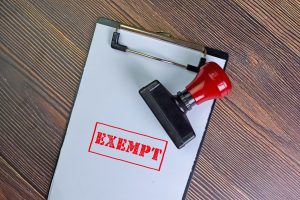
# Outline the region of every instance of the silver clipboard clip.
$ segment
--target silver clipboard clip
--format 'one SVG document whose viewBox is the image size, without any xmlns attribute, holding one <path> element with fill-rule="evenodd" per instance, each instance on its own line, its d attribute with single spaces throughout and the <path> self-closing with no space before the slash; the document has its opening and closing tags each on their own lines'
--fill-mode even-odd
<svg viewBox="0 0 300 200">
<path fill-rule="evenodd" d="M 206 61 L 206 56 L 207 52 L 205 47 L 202 45 L 200 45 L 185 41 L 175 38 L 169 33 L 163 32 L 164 31 L 153 32 L 138 28 L 127 25 L 108 19 L 104 18 L 100 18 L 99 21 L 102 25 L 103 24 L 116 28 L 115 32 L 113 34 L 111 42 L 111 46 L 112 48 L 117 50 L 134 54 L 141 56 L 158 61 L 178 66 L 194 72 L 198 72 L 200 68 Z M 200 61 L 199 66 L 187 65 L 186 65 L 162 58 L 139 51 L 129 47 L 123 44 L 120 44 L 119 41 L 120 36 L 119 29 L 129 30 L 130 31 L 138 33 L 155 38 L 166 41 L 182 46 L 197 50 L 203 53 L 203 55 L 200 59 Z"/>
</svg>

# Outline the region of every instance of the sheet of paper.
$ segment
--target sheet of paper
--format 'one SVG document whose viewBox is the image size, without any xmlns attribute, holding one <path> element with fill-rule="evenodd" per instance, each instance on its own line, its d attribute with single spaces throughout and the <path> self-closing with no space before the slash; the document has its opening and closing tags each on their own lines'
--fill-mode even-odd
<svg viewBox="0 0 300 200">
<path fill-rule="evenodd" d="M 111 38 L 115 29 L 101 24 L 97 24 L 74 106 L 49 193 L 48 199 L 53 200 L 114 199 L 173 200 L 182 199 L 211 110 L 213 101 L 206 102 L 190 111 L 188 115 L 197 137 L 179 151 L 175 146 L 139 94 L 139 89 L 156 79 L 160 81 L 171 93 L 175 94 L 180 91 L 195 77 L 195 73 L 186 70 L 172 65 L 163 63 L 135 55 L 115 50 L 110 47 Z M 134 49 L 144 51 L 154 55 L 186 64 L 198 65 L 201 53 L 197 51 L 131 32 L 121 30 L 120 43 Z M 117 142 L 119 137 L 128 139 L 125 148 L 129 140 L 140 144 L 138 152 L 133 153 L 134 149 L 125 150 L 121 148 L 117 149 Z M 101 145 L 101 141 L 108 144 L 108 138 L 101 140 L 100 132 L 116 136 L 114 149 L 109 145 Z M 207 55 L 207 61 L 213 61 L 224 67 L 226 60 Z M 153 149 L 148 153 L 146 147 L 141 154 L 142 144 L 158 148 L 157 160 L 153 159 L 155 154 Z"/>
</svg>

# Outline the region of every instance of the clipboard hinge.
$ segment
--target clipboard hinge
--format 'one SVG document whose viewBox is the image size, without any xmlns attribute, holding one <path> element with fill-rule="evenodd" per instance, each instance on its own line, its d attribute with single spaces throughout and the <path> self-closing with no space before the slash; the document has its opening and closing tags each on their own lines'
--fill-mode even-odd
<svg viewBox="0 0 300 200">
<path fill-rule="evenodd" d="M 173 37 L 170 33 L 163 31 L 156 31 L 158 32 L 154 32 L 156 33 L 163 36 L 171 38 L 173 38 Z"/>
</svg>

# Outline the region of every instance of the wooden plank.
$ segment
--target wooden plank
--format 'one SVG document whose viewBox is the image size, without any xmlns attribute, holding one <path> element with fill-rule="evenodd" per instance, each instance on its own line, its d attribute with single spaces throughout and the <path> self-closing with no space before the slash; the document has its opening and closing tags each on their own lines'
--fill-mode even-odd
<svg viewBox="0 0 300 200">
<path fill-rule="evenodd" d="M 297 55 L 300 56 L 300 36 L 299 38 L 300 32 L 299 28 L 300 18 L 300 1 L 285 1 L 287 0 L 281 1 L 252 1 L 252 2 L 236 0 L 235 2 L 244 9 L 247 13 L 261 24 L 271 33 L 278 39 L 281 41 L 291 50 Z"/>
<path fill-rule="evenodd" d="M 0 81 L 0 132 L 5 134 L 0 139 L 1 153 L 18 172 L 44 196 L 46 196 L 64 133 L 67 121 L 80 79 L 96 20 L 100 15 L 152 30 L 164 30 L 178 37 L 227 51 L 231 57 L 226 70 L 233 80 L 234 90 L 228 97 L 218 102 L 210 123 L 207 135 L 188 194 L 186 199 L 299 199 L 300 172 L 299 99 L 300 68 L 299 45 L 300 38 L 299 1 L 256 1 L 252 3 L 236 0 L 232 2 L 224 1 L 94 1 L 83 3 L 79 0 L 69 1 L 50 0 L 46 2 L 33 0 L 23 1 L 0 1 L 1 44 Z"/>
<path fill-rule="evenodd" d="M 83 57 L 83 53 L 70 42 L 57 30 L 41 17 L 31 4 L 21 1 L 20 5 L 16 3 L 10 7 L 5 5 L 0 7 L 4 17 L 1 17 L 2 23 L 3 41 L 4 45 L 7 49 L 8 53 L 15 55 L 22 55 L 18 58 L 21 65 L 16 65 L 21 70 L 33 79 L 36 83 L 44 88 L 44 91 L 54 99 L 61 105 L 65 112 L 70 110 L 73 98 L 79 82 L 79 78 L 81 73 L 84 59 Z M 10 1 L 5 4 L 14 3 Z M 21 32 L 25 34 L 15 34 Z"/>
<path fill-rule="evenodd" d="M 22 177 L 1 157 L 0 158 L 0 199 L 3 200 L 8 200 L 12 199 L 17 200 L 40 199 L 44 199 L 42 195 L 38 192 Z"/>
<path fill-rule="evenodd" d="M 281 150 L 281 146 L 273 144 L 272 137 L 268 136 L 266 130 L 244 125 L 251 121 L 241 115 L 233 115 L 233 112 L 237 112 L 232 108 L 229 109 L 220 105 L 212 117 L 213 123 L 209 126 L 208 135 L 206 138 L 194 177 L 194 181 L 199 183 L 203 187 L 207 187 L 210 183 L 216 190 L 210 189 L 211 195 L 222 193 L 223 189 L 227 195 L 231 193 L 235 194 L 239 193 L 239 198 L 233 197 L 233 199 L 296 199 L 299 197 L 300 173 L 298 154 L 286 154 Z M 227 118 L 225 122 L 220 116 L 237 116 L 233 118 Z M 298 142 L 294 141 L 290 143 L 295 146 Z"/>
<path fill-rule="evenodd" d="M 41 90 L 39 86 L 34 84 L 24 75 L 15 69 L 16 63 L 1 51 L 0 56 L 0 103 L 0 131 L 1 135 L 0 140 L 1 154 L 13 167 L 17 169 L 21 176 L 25 177 L 28 182 L 34 185 L 41 194 L 46 196 L 56 162 L 59 150 L 62 143 L 64 131 L 66 124 L 66 118 L 57 111 L 51 102 L 47 101 L 48 96 Z"/>
</svg>

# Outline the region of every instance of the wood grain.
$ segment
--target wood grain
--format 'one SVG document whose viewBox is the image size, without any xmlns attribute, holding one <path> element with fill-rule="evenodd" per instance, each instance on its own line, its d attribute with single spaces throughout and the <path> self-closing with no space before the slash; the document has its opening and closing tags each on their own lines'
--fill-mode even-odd
<svg viewBox="0 0 300 200">
<path fill-rule="evenodd" d="M 156 31 L 163 30 L 171 33 L 176 37 L 189 40 L 226 51 L 230 56 L 227 71 L 232 80 L 234 88 L 231 94 L 217 103 L 210 122 L 205 140 L 186 199 L 300 199 L 300 108 L 299 104 L 300 92 L 300 1 L 282 1 L 243 1 L 238 0 L 228 1 L 162 1 L 158 0 L 148 1 L 62 1 L 57 0 L 43 1 L 32 0 L 22 1 L 12 0 L 8 1 L 2 0 L 0 4 L 1 43 L 0 60 L 0 109 L 1 199 L 41 199 L 46 198 L 64 135 L 69 116 L 91 40 L 96 20 L 103 16 L 136 26 Z"/>
<path fill-rule="evenodd" d="M 39 193 L 22 177 L 17 173 L 15 171 L 1 156 L 0 159 L 0 191 L 1 191 L 0 195 L 0 199 L 3 200 L 8 200 L 12 199 L 17 200 L 38 199 L 43 199 L 43 196 Z"/>
</svg>

